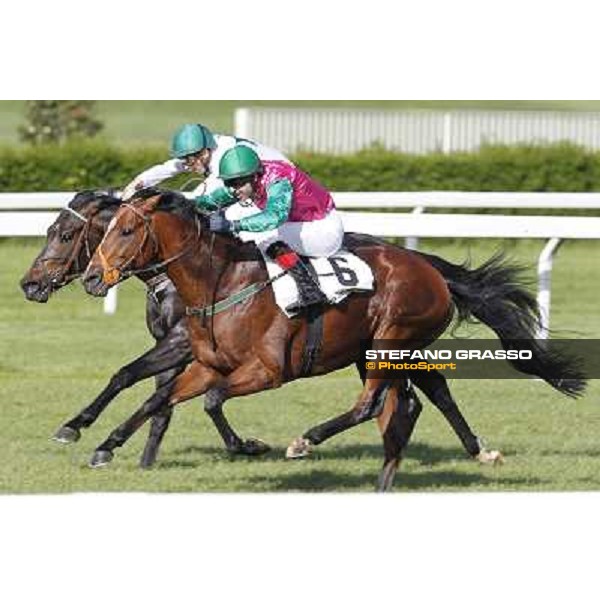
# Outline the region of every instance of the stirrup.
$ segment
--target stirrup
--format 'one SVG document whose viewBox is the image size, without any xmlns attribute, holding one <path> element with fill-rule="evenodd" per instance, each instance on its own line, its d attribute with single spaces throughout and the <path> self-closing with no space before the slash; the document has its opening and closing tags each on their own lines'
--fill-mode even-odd
<svg viewBox="0 0 600 600">
<path fill-rule="evenodd" d="M 314 306 L 324 304 L 328 302 L 327 296 L 322 291 L 318 282 L 313 277 L 307 265 L 300 260 L 295 266 L 287 271 L 294 279 L 298 288 L 299 298 L 297 302 L 289 306 L 287 310 L 294 311 L 300 310 Z"/>
<path fill-rule="evenodd" d="M 299 297 L 298 301 L 290 305 L 287 309 L 293 312 L 299 311 L 314 306 L 318 306 L 329 303 L 327 297 L 316 283 L 311 280 L 309 285 L 302 281 L 296 281 L 299 291 Z"/>
</svg>

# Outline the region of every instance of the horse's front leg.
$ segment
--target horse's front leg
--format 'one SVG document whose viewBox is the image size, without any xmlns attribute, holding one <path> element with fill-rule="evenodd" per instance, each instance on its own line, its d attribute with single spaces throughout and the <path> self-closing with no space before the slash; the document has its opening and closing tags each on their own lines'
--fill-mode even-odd
<svg viewBox="0 0 600 600">
<path fill-rule="evenodd" d="M 126 421 L 112 432 L 109 436 L 96 450 L 90 462 L 91 467 L 103 466 L 112 460 L 114 449 L 121 446 L 150 418 L 175 404 L 203 394 L 210 388 L 215 386 L 220 378 L 218 373 L 194 360 L 174 381 L 159 389 Z"/>
<path fill-rule="evenodd" d="M 172 405 L 166 404 L 159 412 L 152 417 L 149 435 L 143 452 L 140 461 L 140 468 L 149 468 L 155 463 L 160 445 L 169 426 L 172 417 L 173 409 Z M 156 376 L 156 390 L 168 386 L 167 392 L 170 397 L 175 380 L 178 375 L 183 372 L 185 365 L 180 367 L 167 371 Z"/>
<path fill-rule="evenodd" d="M 227 449 L 231 453 L 252 456 L 261 455 L 271 450 L 270 446 L 263 441 L 255 438 L 242 439 L 234 430 L 224 415 L 223 408 L 224 403 L 231 397 L 247 395 L 275 387 L 273 374 L 257 359 L 250 364 L 244 365 L 232 373 L 220 387 L 210 390 L 205 397 L 205 410 L 212 420 L 223 440 Z"/>
<path fill-rule="evenodd" d="M 152 349 L 134 361 L 121 368 L 111 379 L 108 385 L 92 403 L 81 411 L 78 415 L 60 427 L 53 439 L 61 443 L 68 443 L 77 442 L 81 436 L 80 430 L 93 424 L 108 405 L 120 392 L 140 381 L 185 364 L 190 361 L 192 357 L 190 344 L 184 324 L 178 324 Z"/>
</svg>

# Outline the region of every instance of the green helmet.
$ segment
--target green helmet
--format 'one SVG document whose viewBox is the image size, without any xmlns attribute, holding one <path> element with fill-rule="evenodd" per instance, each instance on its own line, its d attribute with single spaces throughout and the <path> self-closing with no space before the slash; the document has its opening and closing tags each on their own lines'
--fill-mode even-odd
<svg viewBox="0 0 600 600">
<path fill-rule="evenodd" d="M 183 158 L 188 155 L 193 154 L 207 148 L 213 150 L 217 145 L 213 135 L 208 128 L 200 124 L 186 124 L 179 129 L 172 138 L 170 154 L 173 158 Z"/>
<path fill-rule="evenodd" d="M 260 168 L 261 162 L 257 153 L 250 147 L 243 145 L 238 145 L 225 152 L 220 161 L 219 168 L 219 176 L 224 182 L 234 179 L 251 175 L 257 172 Z"/>
</svg>

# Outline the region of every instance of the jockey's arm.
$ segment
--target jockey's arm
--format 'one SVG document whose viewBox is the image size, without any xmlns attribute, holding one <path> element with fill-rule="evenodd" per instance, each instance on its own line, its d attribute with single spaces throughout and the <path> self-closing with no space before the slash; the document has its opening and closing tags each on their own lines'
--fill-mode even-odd
<svg viewBox="0 0 600 600">
<path fill-rule="evenodd" d="M 208 194 L 202 195 L 193 199 L 197 209 L 208 211 L 216 210 L 230 205 L 235 202 L 235 198 L 231 193 L 227 187 L 220 187 Z"/>
<path fill-rule="evenodd" d="M 267 202 L 265 208 L 260 213 L 247 217 L 241 219 L 237 224 L 237 229 L 242 231 L 261 232 L 276 229 L 287 220 L 291 209 L 293 192 L 292 183 L 287 179 L 281 179 L 274 182 L 267 187 Z"/>
<path fill-rule="evenodd" d="M 178 159 L 172 159 L 163 163 L 150 168 L 140 174 L 131 182 L 126 186 L 123 192 L 123 198 L 128 199 L 137 191 L 153 186 L 163 181 L 181 173 L 186 170 L 184 162 Z"/>
</svg>

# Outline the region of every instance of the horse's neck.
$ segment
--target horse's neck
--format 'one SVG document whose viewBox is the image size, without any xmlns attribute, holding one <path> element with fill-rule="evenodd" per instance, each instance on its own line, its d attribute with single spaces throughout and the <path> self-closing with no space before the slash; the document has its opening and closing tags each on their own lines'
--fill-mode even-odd
<svg viewBox="0 0 600 600">
<path fill-rule="evenodd" d="M 233 291 L 238 290 L 264 277 L 266 273 L 258 260 L 241 262 L 239 259 L 244 246 L 236 240 L 224 236 L 205 233 L 194 245 L 193 249 L 167 267 L 168 274 L 177 288 L 186 306 L 207 306 L 220 299 L 223 294 L 227 295 Z M 175 247 L 164 250 L 163 260 L 175 254 Z"/>
</svg>

